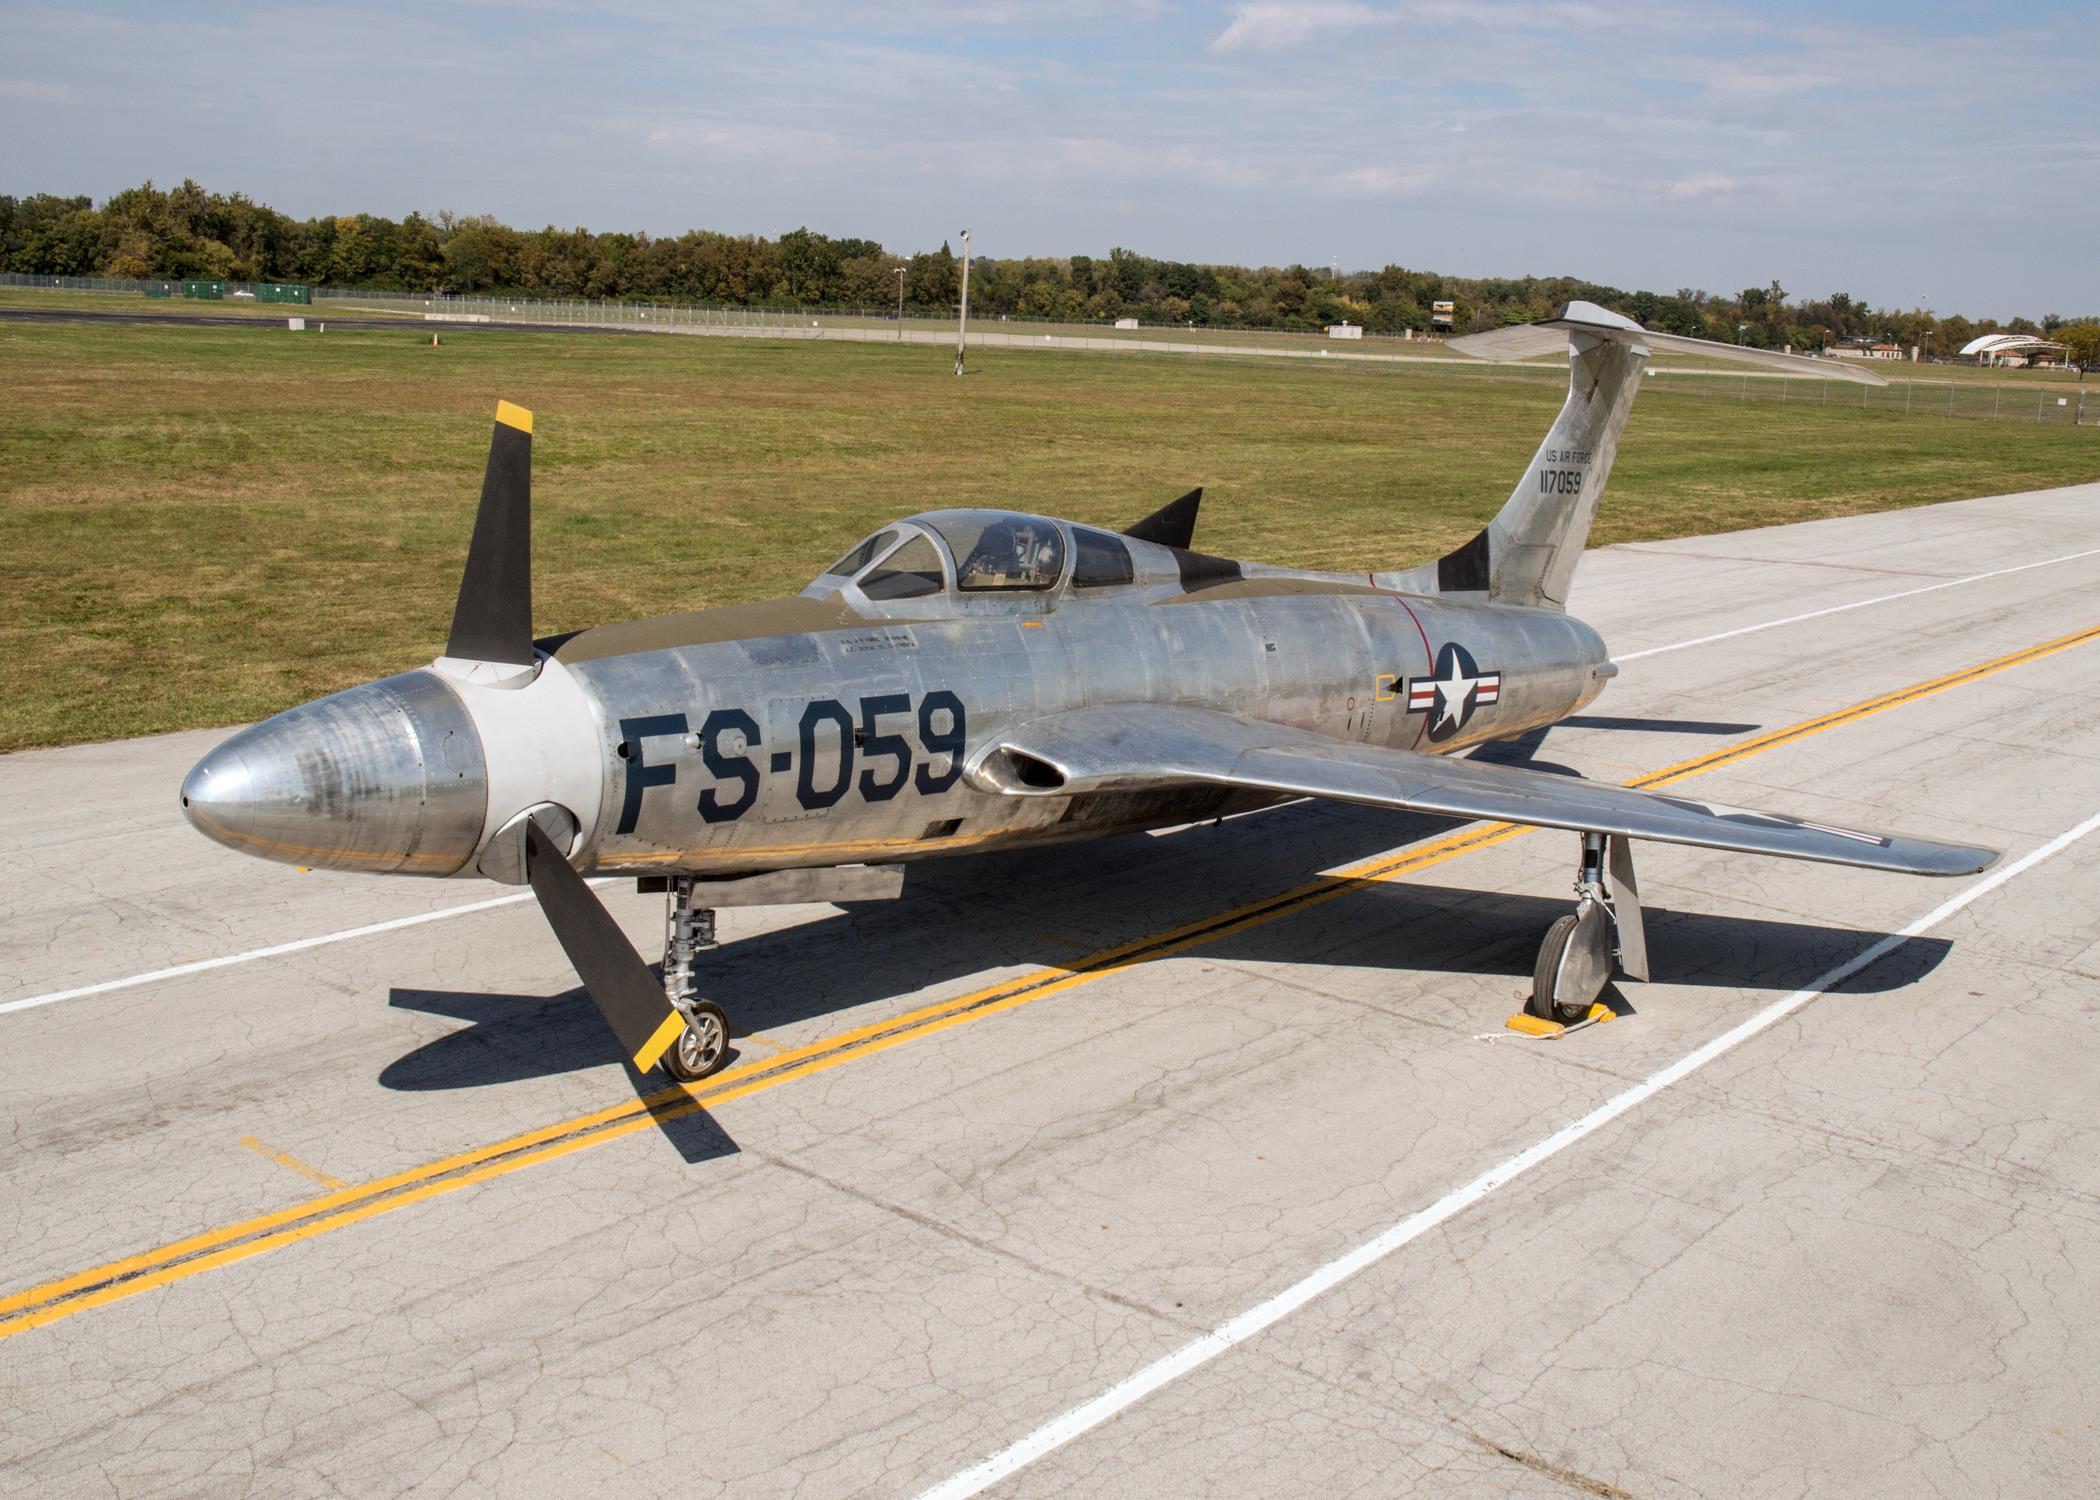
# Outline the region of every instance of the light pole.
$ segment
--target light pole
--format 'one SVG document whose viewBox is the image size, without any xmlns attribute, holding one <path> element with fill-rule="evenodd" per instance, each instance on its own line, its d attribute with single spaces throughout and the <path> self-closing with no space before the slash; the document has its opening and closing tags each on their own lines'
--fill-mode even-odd
<svg viewBox="0 0 2100 1500">
<path fill-rule="evenodd" d="M 959 309 L 958 332 L 958 347 L 954 373 L 958 376 L 963 375 L 964 371 L 968 287 L 971 253 L 971 232 L 966 228 L 961 233 L 965 248 L 964 262 Z"/>
<path fill-rule="evenodd" d="M 895 273 L 898 279 L 898 292 L 897 315 L 898 324 L 897 335 L 898 341 L 902 340 L 903 327 L 905 287 L 907 271 L 907 266 L 901 263 L 895 267 Z"/>
</svg>

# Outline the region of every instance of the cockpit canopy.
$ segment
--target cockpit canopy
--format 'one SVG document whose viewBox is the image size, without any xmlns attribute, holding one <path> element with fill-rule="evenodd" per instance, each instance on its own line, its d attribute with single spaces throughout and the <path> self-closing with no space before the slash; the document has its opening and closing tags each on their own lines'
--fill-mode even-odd
<svg viewBox="0 0 2100 1500">
<path fill-rule="evenodd" d="M 896 527 L 888 527 L 867 537 L 825 570 L 824 577 L 850 578 L 857 574 L 878 555 L 884 552 L 898 540 L 899 533 Z"/>
<path fill-rule="evenodd" d="M 931 514 L 921 519 L 939 534 L 956 564 L 957 587 L 963 591 L 1038 590 L 1053 587 L 1063 575 L 1065 548 L 1062 534 L 1055 523 L 1043 517 L 987 510 L 959 510 Z"/>
<path fill-rule="evenodd" d="M 826 570 L 818 584 L 851 581 L 868 600 L 906 599 L 939 593 L 951 586 L 965 593 L 1025 593 L 1051 590 L 1066 578 L 1068 551 L 1072 560 L 1070 583 L 1080 589 L 1130 583 L 1135 578 L 1131 554 L 1124 540 L 1114 534 L 1029 514 L 986 509 L 960 509 L 923 514 L 881 529 L 857 545 Z"/>
</svg>

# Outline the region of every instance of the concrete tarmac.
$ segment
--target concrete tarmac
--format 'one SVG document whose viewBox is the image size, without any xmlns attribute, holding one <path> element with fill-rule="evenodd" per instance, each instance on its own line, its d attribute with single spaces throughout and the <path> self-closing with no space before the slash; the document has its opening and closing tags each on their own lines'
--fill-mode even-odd
<svg viewBox="0 0 2100 1500">
<path fill-rule="evenodd" d="M 2100 809 L 2100 485 L 1591 553 L 1574 599 L 1625 665 L 1588 714 L 1506 754 L 1616 782 L 1739 746 L 1677 793 L 2004 848 L 1995 883 L 1836 986 L 1820 978 L 1976 886 L 1639 845 L 1656 981 L 1613 989 L 1622 1016 L 1550 1043 L 1502 1031 L 1573 876 L 1574 840 L 1552 832 L 1450 845 L 1454 824 L 1310 802 L 1171 833 L 928 869 L 898 904 L 727 913 L 707 987 L 738 1023 L 744 1083 L 652 1117 L 532 904 L 492 885 L 304 874 L 234 856 L 183 825 L 174 789 L 216 732 L 0 757 L 0 1121 L 0 1493 L 31 1495 L 914 1495 L 1012 1449 L 997 1495 L 1978 1496 L 2100 1493 L 2100 832 L 2051 848 Z M 1461 1208 L 1138 1400 L 1084 1405 L 1472 1183 Z M 1793 1011 L 1541 1156 L 1525 1152 L 1800 990 Z M 658 898 L 603 893 L 646 954 L 661 941 Z M 1126 963 L 1099 954 L 1196 923 Z"/>
</svg>

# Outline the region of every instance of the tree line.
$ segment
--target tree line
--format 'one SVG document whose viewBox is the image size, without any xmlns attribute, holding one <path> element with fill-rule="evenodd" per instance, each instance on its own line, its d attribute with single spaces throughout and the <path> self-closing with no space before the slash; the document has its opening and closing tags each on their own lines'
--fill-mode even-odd
<svg viewBox="0 0 2100 1500">
<path fill-rule="evenodd" d="M 780 307 L 885 309 L 902 297 L 911 312 L 951 312 L 959 295 L 960 263 L 948 244 L 904 257 L 867 238 L 836 238 L 802 227 L 773 238 L 695 230 L 675 237 L 556 228 L 518 230 L 488 217 L 410 214 L 398 221 L 369 214 L 291 218 L 240 194 L 215 194 L 187 180 L 169 191 L 145 182 L 97 205 L 87 195 L 0 196 L 0 270 L 36 275 L 305 282 L 317 286 Z M 1379 333 L 1430 332 L 1435 302 L 1454 303 L 1454 331 L 1475 331 L 1553 316 L 1572 298 L 1594 301 L 1658 330 L 1762 347 L 1816 350 L 1843 342 L 1886 342 L 1947 358 L 1981 332 L 2043 332 L 2073 344 L 2082 363 L 2100 363 L 2100 319 L 1989 319 L 1872 306 L 1846 293 L 1794 299 L 1776 282 L 1729 295 L 1685 288 L 1670 294 L 1626 290 L 1566 277 L 1464 278 L 1398 267 L 1341 273 L 1302 265 L 1247 267 L 1170 261 L 1115 247 L 1105 255 L 973 259 L 971 306 L 982 315 L 1079 322 L 1134 317 L 1146 323 L 1258 329 L 1309 329 L 1347 321 Z"/>
</svg>

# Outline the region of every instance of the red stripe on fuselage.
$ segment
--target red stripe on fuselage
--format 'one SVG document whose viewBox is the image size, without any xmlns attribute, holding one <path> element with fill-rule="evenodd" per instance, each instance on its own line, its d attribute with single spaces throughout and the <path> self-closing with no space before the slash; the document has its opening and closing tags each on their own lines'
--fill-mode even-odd
<svg viewBox="0 0 2100 1500">
<path fill-rule="evenodd" d="M 1418 618 L 1403 596 L 1389 591 L 1391 597 L 1400 604 L 1416 627 L 1424 648 L 1426 665 L 1433 671 L 1435 660 L 1435 654 L 1429 645 L 1426 634 Z M 1417 734 L 1410 748 L 1419 747 L 1428 723 L 1426 718 L 1418 724 Z M 1412 697 L 1409 702 L 1412 708 Z"/>
</svg>

